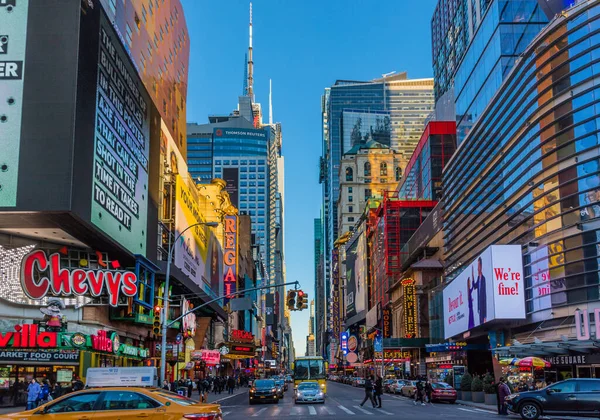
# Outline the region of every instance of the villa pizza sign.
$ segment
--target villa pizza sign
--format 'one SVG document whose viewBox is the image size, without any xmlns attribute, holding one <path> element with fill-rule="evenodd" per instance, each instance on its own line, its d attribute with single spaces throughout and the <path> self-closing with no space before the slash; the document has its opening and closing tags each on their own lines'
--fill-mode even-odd
<svg viewBox="0 0 600 420">
<path fill-rule="evenodd" d="M 59 296 L 63 297 L 80 296 L 87 296 L 98 297 L 104 294 L 108 294 L 110 305 L 116 307 L 119 301 L 119 295 L 122 294 L 127 297 L 137 296 L 137 277 L 135 272 L 99 269 L 67 268 L 61 266 L 61 255 L 57 253 L 47 255 L 43 250 L 34 250 L 22 259 L 20 280 L 23 291 L 30 299 L 38 300 L 48 296 Z"/>
</svg>

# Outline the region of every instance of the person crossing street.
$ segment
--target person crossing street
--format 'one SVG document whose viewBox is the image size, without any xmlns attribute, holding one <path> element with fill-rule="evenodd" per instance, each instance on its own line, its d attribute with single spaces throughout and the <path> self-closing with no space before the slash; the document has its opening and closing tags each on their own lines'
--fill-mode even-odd
<svg viewBox="0 0 600 420">
<path fill-rule="evenodd" d="M 373 408 L 376 408 L 376 404 L 374 399 L 373 396 L 373 378 L 374 377 L 370 376 L 366 378 L 365 383 L 365 396 L 361 404 L 360 403 L 361 408 L 365 403 L 368 400 L 370 400 L 372 404 Z"/>
</svg>

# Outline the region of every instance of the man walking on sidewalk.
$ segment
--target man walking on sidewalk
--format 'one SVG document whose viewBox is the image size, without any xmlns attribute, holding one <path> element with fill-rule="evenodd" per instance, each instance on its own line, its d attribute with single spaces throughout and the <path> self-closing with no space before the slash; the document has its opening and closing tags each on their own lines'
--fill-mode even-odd
<svg viewBox="0 0 600 420">
<path fill-rule="evenodd" d="M 383 383 L 382 379 L 379 375 L 375 381 L 374 392 L 374 400 L 376 404 L 377 408 L 382 408 L 382 401 L 381 397 L 383 394 Z"/>
<path fill-rule="evenodd" d="M 229 376 L 228 380 L 227 378 L 227 382 L 228 394 L 230 395 L 234 394 L 235 385 L 235 381 L 233 377 L 234 376 Z"/>
<path fill-rule="evenodd" d="M 369 400 L 370 400 L 374 409 L 376 406 L 373 396 L 373 378 L 374 377 L 370 376 L 366 378 L 365 383 L 365 397 L 360 405 L 362 407 L 368 399 Z"/>
</svg>

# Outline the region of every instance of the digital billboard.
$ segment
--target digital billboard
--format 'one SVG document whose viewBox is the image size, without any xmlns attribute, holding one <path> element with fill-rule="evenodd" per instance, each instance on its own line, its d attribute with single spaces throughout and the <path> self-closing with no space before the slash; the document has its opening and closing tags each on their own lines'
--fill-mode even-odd
<svg viewBox="0 0 600 420">
<path fill-rule="evenodd" d="M 230 298 L 234 297 L 233 293 L 237 291 L 238 256 L 238 230 L 239 225 L 237 216 L 233 215 L 226 215 L 224 218 L 225 228 L 224 255 L 223 259 L 224 265 L 224 281 L 223 279 L 224 294 L 229 298 L 223 301 L 227 302 Z"/>
<path fill-rule="evenodd" d="M 148 94 L 111 24 L 103 14 L 100 15 L 100 25 L 97 86 L 96 84 L 96 108 L 91 216 L 92 223 L 134 254 L 146 255 L 146 238 L 148 202 L 148 170 L 150 143 L 150 127 L 149 106 L 151 99 Z"/>
<path fill-rule="evenodd" d="M 221 273 L 220 268 L 215 266 L 220 263 L 220 245 L 211 228 L 204 225 L 198 225 L 188 229 L 191 225 L 206 222 L 198 205 L 198 195 L 194 187 L 190 187 L 184 178 L 177 174 L 175 178 L 176 184 L 175 215 L 176 235 L 183 233 L 174 245 L 175 265 L 196 284 L 210 296 L 211 290 L 217 294 L 220 290 L 218 286 L 214 289 L 212 277 Z M 207 261 L 212 262 L 207 265 Z M 212 263 L 217 260 L 217 264 Z"/>
<path fill-rule="evenodd" d="M 525 298 L 521 245 L 493 245 L 489 247 L 443 290 L 445 338 L 449 338 L 467 331 L 496 319 L 526 319 Z"/>
<path fill-rule="evenodd" d="M 364 224 L 361 224 L 349 245 L 346 246 L 346 287 L 345 291 L 346 305 L 346 316 L 351 317 L 365 310 L 367 296 L 366 291 L 367 283 L 366 279 L 367 275 L 366 262 L 366 238 L 364 234 Z"/>
<path fill-rule="evenodd" d="M 24 72 L 27 31 L 28 0 L 9 1 L 0 1 L 0 152 L 0 207 L 16 207 L 17 193 L 19 153 L 21 140 L 21 130 L 24 78 Z"/>
<path fill-rule="evenodd" d="M 237 209 L 239 200 L 239 189 L 238 191 L 239 183 L 239 168 L 223 168 L 223 179 L 226 183 L 225 189 L 229 195 L 231 202 Z"/>
</svg>

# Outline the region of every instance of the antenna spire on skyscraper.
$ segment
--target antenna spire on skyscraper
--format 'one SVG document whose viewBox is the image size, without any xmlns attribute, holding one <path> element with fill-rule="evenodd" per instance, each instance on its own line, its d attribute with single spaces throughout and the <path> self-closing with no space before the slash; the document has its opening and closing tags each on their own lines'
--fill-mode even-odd
<svg viewBox="0 0 600 420">
<path fill-rule="evenodd" d="M 272 125 L 273 123 L 273 119 L 272 100 L 272 89 L 271 78 L 269 81 L 269 124 Z"/>
<path fill-rule="evenodd" d="M 252 101 L 254 101 L 253 86 L 253 59 L 252 57 L 253 45 L 252 14 L 252 2 L 250 2 L 249 27 L 249 37 L 248 60 L 248 67 L 247 72 L 248 70 L 247 85 L 247 96 L 251 97 Z"/>
</svg>

